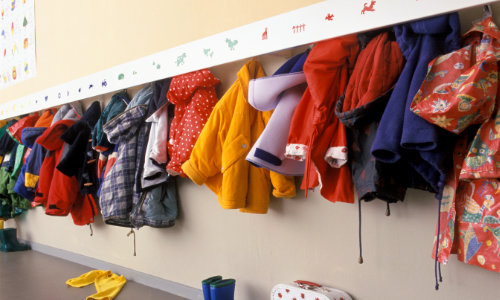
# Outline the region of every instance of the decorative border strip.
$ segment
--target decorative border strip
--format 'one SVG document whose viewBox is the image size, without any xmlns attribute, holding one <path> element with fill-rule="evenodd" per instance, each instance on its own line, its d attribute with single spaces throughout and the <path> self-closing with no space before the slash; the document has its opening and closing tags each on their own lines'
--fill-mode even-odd
<svg viewBox="0 0 500 300">
<path fill-rule="evenodd" d="M 223 64 L 318 41 L 335 37 L 374 29 L 485 4 L 496 1 L 486 0 L 352 0 L 347 4 L 345 0 L 329 0 L 220 33 L 129 62 L 20 98 L 0 104 L 0 120 L 36 111 L 119 90 L 196 70 Z"/>
</svg>

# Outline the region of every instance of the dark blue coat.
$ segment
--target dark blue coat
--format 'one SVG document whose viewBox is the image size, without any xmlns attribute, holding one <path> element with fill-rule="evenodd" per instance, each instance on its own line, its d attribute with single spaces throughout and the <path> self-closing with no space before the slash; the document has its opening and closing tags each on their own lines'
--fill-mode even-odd
<svg viewBox="0 0 500 300">
<path fill-rule="evenodd" d="M 448 157 L 454 144 L 454 136 L 447 132 L 415 115 L 409 108 L 414 96 L 420 87 L 426 75 L 428 64 L 431 60 L 439 55 L 454 51 L 460 47 L 460 26 L 458 14 L 453 13 L 395 26 L 394 28 L 397 41 L 407 61 L 402 73 L 395 86 L 381 119 L 377 134 L 371 149 L 373 155 L 380 161 L 387 163 L 395 163 L 402 159 L 407 161 L 413 168 L 425 181 L 431 190 L 439 193 L 444 184 L 447 170 L 451 161 Z M 424 188 L 418 182 L 420 178 L 415 178 L 415 183 L 410 185 L 411 187 Z"/>
<path fill-rule="evenodd" d="M 35 176 L 37 179 L 39 174 L 41 165 L 46 151 L 43 147 L 34 141 L 48 128 L 44 127 L 29 127 L 22 130 L 22 141 L 24 145 L 31 149 L 31 151 L 27 157 L 25 163 L 21 169 L 19 176 L 13 189 L 16 193 L 31 201 L 34 201 L 36 185 L 34 181 L 26 186 L 25 177 L 28 172 L 28 177 Z"/>
</svg>

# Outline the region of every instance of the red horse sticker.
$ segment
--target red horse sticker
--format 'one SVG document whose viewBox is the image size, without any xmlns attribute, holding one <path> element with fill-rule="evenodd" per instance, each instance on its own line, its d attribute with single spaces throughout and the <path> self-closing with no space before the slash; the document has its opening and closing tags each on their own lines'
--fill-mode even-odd
<svg viewBox="0 0 500 300">
<path fill-rule="evenodd" d="M 364 6 L 362 10 L 361 9 L 361 14 L 365 14 L 365 12 L 370 11 L 375 11 L 374 6 L 376 3 L 376 1 L 374 0 L 372 0 L 369 6 L 368 6 L 368 2 L 364 3 Z"/>
</svg>

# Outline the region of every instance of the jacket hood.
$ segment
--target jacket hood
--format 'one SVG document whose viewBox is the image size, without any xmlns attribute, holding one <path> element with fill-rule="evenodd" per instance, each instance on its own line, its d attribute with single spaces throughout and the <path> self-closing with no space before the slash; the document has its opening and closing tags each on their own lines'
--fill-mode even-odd
<svg viewBox="0 0 500 300">
<path fill-rule="evenodd" d="M 400 25 L 394 26 L 394 30 L 397 38 L 397 41 L 405 57 L 408 57 L 418 42 L 421 35 L 442 35 L 443 42 L 447 49 L 446 53 L 460 47 L 460 30 L 461 30 L 459 18 L 457 13 L 452 13 L 407 23 Z"/>
<path fill-rule="evenodd" d="M 101 114 L 101 109 L 100 104 L 98 101 L 94 101 L 91 105 L 85 112 L 82 117 L 79 121 L 80 122 L 86 123 L 90 128 L 93 128 L 97 122 Z"/>
<path fill-rule="evenodd" d="M 90 133 L 98 120 L 100 116 L 101 110 L 99 101 L 94 101 L 91 105 L 86 111 L 83 115 L 81 119 L 77 121 L 62 134 L 61 137 L 62 140 L 67 143 L 72 144 L 77 136 L 83 133 L 85 130 L 86 134 L 90 134 Z M 88 137 L 85 138 L 87 141 Z"/>
<path fill-rule="evenodd" d="M 336 113 L 342 123 L 347 126 L 351 127 L 358 126 L 357 122 L 365 123 L 365 121 L 370 122 L 375 118 L 379 118 L 385 107 L 391 90 L 398 79 L 404 65 L 404 58 L 396 41 L 390 40 L 389 33 L 385 32 L 373 38 L 359 54 L 355 66 L 348 83 L 345 94 L 339 100 L 336 105 Z"/>
<path fill-rule="evenodd" d="M 21 119 L 17 122 L 9 127 L 7 130 L 9 134 L 16 142 L 21 143 L 21 138 L 22 130 L 27 127 L 32 127 L 36 123 L 39 118 L 39 114 L 34 114 L 25 117 Z"/>
<path fill-rule="evenodd" d="M 247 101 L 248 93 L 248 89 L 249 81 L 252 79 L 266 76 L 266 75 L 263 69 L 260 64 L 256 61 L 252 59 L 248 62 L 238 71 L 237 75 L 238 81 L 241 87 L 242 91 L 242 93 L 246 99 Z"/>
<path fill-rule="evenodd" d="M 149 117 L 155 113 L 158 110 L 166 103 L 167 103 L 167 98 L 166 96 L 168 92 L 170 86 L 171 80 L 171 78 L 166 78 L 168 79 L 161 80 L 154 83 L 153 88 L 153 95 L 151 101 L 150 101 L 147 113 L 147 117 Z"/>
<path fill-rule="evenodd" d="M 338 70 L 346 66 L 354 66 L 359 49 L 359 43 L 356 35 L 349 35 L 347 36 L 332 39 L 316 44 L 313 50 L 314 55 L 309 55 L 306 61 L 307 62 L 304 67 L 308 84 L 309 91 L 312 97 L 316 99 L 323 99 L 327 98 L 331 88 L 324 88 L 326 87 L 330 87 L 332 82 L 336 79 L 332 77 L 338 76 Z"/>
<path fill-rule="evenodd" d="M 215 87 L 220 81 L 207 69 L 203 69 L 203 70 L 191 72 L 183 75 L 175 76 L 172 80 L 170 84 L 169 90 L 167 94 L 168 101 L 176 105 L 180 104 L 184 104 L 190 101 L 190 100 L 198 88 L 206 88 Z"/>
<path fill-rule="evenodd" d="M 250 80 L 248 88 L 248 100 L 249 104 L 258 110 L 262 111 L 266 111 L 274 109 L 281 96 L 282 92 L 293 87 L 307 82 L 303 70 L 303 66 L 311 49 L 309 49 L 293 57 L 287 61 L 271 76 L 258 78 Z"/>
<path fill-rule="evenodd" d="M 45 130 L 43 134 L 35 141 L 45 148 L 50 151 L 54 151 L 61 148 L 64 142 L 60 138 L 63 133 L 72 125 L 76 122 L 73 120 L 61 120 L 51 125 L 51 127 Z"/>
<path fill-rule="evenodd" d="M 148 85 L 143 88 L 135 95 L 127 106 L 126 109 L 127 110 L 139 105 L 148 105 L 151 98 L 153 94 L 153 87 L 152 85 Z"/>
<path fill-rule="evenodd" d="M 125 110 L 125 109 L 130 102 L 130 99 L 125 91 L 122 91 L 113 95 L 109 104 L 103 110 L 99 119 L 95 125 L 93 130 L 92 137 L 92 147 L 97 150 L 104 151 L 108 149 L 111 145 L 108 140 L 102 129 L 105 124 L 117 115 Z"/>
<path fill-rule="evenodd" d="M 248 103 L 259 111 L 268 111 L 274 109 L 280 100 L 282 92 L 283 92 L 296 86 L 306 83 L 306 78 L 304 72 L 297 72 L 295 73 L 275 75 L 267 77 L 262 77 L 250 80 L 248 89 Z"/>
<path fill-rule="evenodd" d="M 307 49 L 307 50 L 301 53 L 296 55 L 285 62 L 273 75 L 274 75 L 299 72 L 303 71 L 303 66 L 307 58 L 310 51 L 310 49 Z"/>
<path fill-rule="evenodd" d="M 73 102 L 75 103 L 67 104 L 63 105 L 57 112 L 53 118 L 51 125 L 52 125 L 61 120 L 73 120 L 75 121 L 80 119 L 83 113 L 82 107 L 80 102 Z"/>
<path fill-rule="evenodd" d="M 152 98 L 153 90 L 152 86 L 148 85 L 139 91 L 134 97 L 127 107 L 127 109 L 108 122 L 103 127 L 103 131 L 106 135 L 110 143 L 117 144 L 121 140 L 127 140 L 137 133 L 137 131 L 140 126 L 144 122 L 148 108 L 149 102 Z"/>
<path fill-rule="evenodd" d="M 54 109 L 50 109 L 48 110 L 47 110 L 42 114 L 34 125 L 33 127 L 50 127 L 50 126 L 57 111 Z"/>
<path fill-rule="evenodd" d="M 22 143 L 27 147 L 32 148 L 33 144 L 34 144 L 36 139 L 51 125 L 54 116 L 56 112 L 54 109 L 49 109 L 42 114 L 34 125 L 33 127 L 27 127 L 22 130 L 21 139 Z"/>
<path fill-rule="evenodd" d="M 30 148 L 32 148 L 36 140 L 47 128 L 48 127 L 27 127 L 29 128 L 24 128 L 22 131 L 22 143 L 26 146 Z"/>
<path fill-rule="evenodd" d="M 425 120 L 453 133 L 459 134 L 472 124 L 480 124 L 489 119 L 494 111 L 497 100 L 497 93 L 498 61 L 497 57 L 500 53 L 497 49 L 500 44 L 500 32 L 492 18 L 488 17 L 476 24 L 466 35 L 467 43 L 463 48 L 437 57 L 429 66 L 426 78 L 413 99 L 410 109 Z M 468 55 L 471 51 L 474 55 Z"/>
</svg>

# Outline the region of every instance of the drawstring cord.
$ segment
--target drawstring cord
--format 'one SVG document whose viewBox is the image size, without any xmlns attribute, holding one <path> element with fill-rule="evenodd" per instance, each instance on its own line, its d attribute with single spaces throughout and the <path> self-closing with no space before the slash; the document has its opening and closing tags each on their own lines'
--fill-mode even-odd
<svg viewBox="0 0 500 300">
<path fill-rule="evenodd" d="M 134 230 L 133 229 L 132 227 L 131 230 L 127 235 L 128 238 L 132 233 L 133 235 L 133 240 L 134 250 L 134 254 L 132 255 L 136 256 L 136 235 Z"/>
<path fill-rule="evenodd" d="M 439 283 L 440 282 L 442 282 L 442 280 L 440 264 L 438 261 L 438 253 L 440 245 L 440 217 L 441 201 L 441 197 L 439 197 L 438 200 L 438 220 L 437 233 L 437 237 L 435 253 L 435 264 L 434 268 L 435 276 L 435 290 L 439 290 Z M 438 281 L 438 268 L 439 270 L 439 282 Z"/>
<path fill-rule="evenodd" d="M 361 205 L 361 201 L 362 200 L 358 199 L 358 208 L 359 216 L 358 214 L 359 225 L 358 229 L 359 243 L 359 255 L 358 262 L 359 264 L 363 264 L 362 247 L 362 229 L 361 231 L 362 223 Z"/>
<path fill-rule="evenodd" d="M 91 222 L 89 225 L 88 223 L 90 230 L 90 236 L 93 236 L 93 230 Z"/>
<path fill-rule="evenodd" d="M 303 178 L 303 182 L 305 186 L 305 197 L 307 198 L 308 191 L 309 187 L 309 183 L 310 165 L 312 159 L 311 155 L 312 147 L 313 142 L 318 133 L 316 128 L 315 127 L 308 142 L 307 148 L 306 151 L 305 166 L 305 170 Z"/>
<path fill-rule="evenodd" d="M 390 216 L 391 215 L 390 210 L 390 203 L 388 202 L 386 202 L 387 204 L 385 215 L 388 216 Z"/>
<path fill-rule="evenodd" d="M 307 198 L 308 191 L 309 189 L 309 175 L 310 169 L 309 171 L 311 158 L 311 151 L 312 141 L 315 136 L 316 136 L 315 131 L 314 131 L 309 141 L 306 155 L 305 167 L 304 178 L 303 178 L 305 186 L 305 198 Z"/>
<path fill-rule="evenodd" d="M 438 263 L 438 268 L 439 278 L 439 282 L 442 282 L 441 266 L 441 263 Z"/>
</svg>

